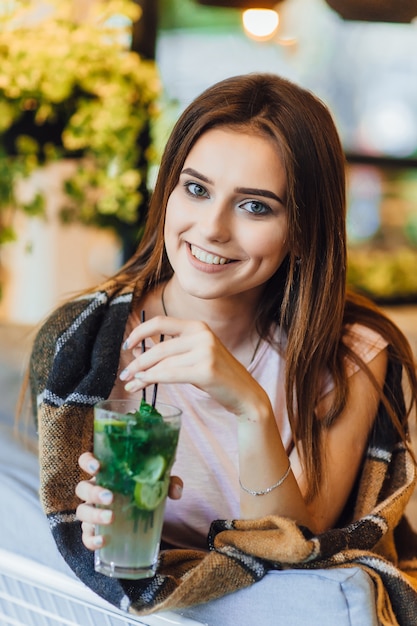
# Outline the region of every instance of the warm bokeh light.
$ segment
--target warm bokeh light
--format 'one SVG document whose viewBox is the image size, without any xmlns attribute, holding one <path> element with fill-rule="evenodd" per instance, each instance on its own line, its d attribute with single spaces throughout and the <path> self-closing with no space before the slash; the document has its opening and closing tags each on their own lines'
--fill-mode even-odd
<svg viewBox="0 0 417 626">
<path fill-rule="evenodd" d="M 260 40 L 266 40 L 272 38 L 276 32 L 279 24 L 279 16 L 276 11 L 267 9 L 248 9 L 243 12 L 242 19 L 245 32 L 252 38 Z"/>
</svg>

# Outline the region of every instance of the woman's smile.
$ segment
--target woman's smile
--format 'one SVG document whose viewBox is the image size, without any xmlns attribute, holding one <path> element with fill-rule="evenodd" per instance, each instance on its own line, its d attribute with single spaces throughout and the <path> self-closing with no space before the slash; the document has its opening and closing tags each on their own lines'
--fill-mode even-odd
<svg viewBox="0 0 417 626">
<path fill-rule="evenodd" d="M 233 260 L 220 256 L 217 254 L 208 252 L 200 248 L 193 244 L 190 245 L 191 254 L 202 263 L 212 265 L 224 265 L 233 262 Z"/>
</svg>

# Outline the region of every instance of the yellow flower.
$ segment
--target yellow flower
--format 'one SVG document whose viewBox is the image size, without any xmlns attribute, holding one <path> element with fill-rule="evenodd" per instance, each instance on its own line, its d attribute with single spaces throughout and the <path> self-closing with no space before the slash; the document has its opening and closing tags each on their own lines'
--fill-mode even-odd
<svg viewBox="0 0 417 626">
<path fill-rule="evenodd" d="M 155 64 L 141 59 L 137 54 L 125 49 L 125 27 L 116 26 L 112 16 L 122 14 L 131 20 L 139 19 L 140 9 L 134 0 L 110 0 L 95 3 L 82 22 L 76 20 L 73 0 L 42 0 L 42 14 L 34 4 L 25 0 L 15 0 L 0 16 L 0 135 L 18 128 L 19 121 L 25 118 L 26 137 L 17 140 L 19 155 L 10 158 L 7 172 L 11 182 L 4 197 L 0 197 L 0 212 L 13 195 L 13 178 L 33 168 L 41 158 L 45 161 L 62 157 L 82 156 L 83 162 L 75 176 L 66 182 L 68 201 L 66 217 L 100 223 L 103 215 L 112 216 L 121 222 L 136 223 L 139 214 L 141 197 L 137 190 L 146 173 L 137 167 L 143 149 L 145 156 L 152 151 L 150 145 L 141 146 L 141 132 L 157 115 L 156 103 L 161 87 Z M 38 132 L 45 123 L 58 125 L 60 136 L 54 143 L 50 134 L 39 143 L 35 143 Z M 29 135 L 33 124 L 33 138 Z"/>
</svg>

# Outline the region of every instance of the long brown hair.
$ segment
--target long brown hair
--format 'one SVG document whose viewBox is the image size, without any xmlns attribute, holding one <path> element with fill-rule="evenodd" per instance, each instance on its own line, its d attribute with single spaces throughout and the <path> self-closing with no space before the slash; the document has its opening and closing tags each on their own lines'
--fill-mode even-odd
<svg viewBox="0 0 417 626">
<path fill-rule="evenodd" d="M 396 346 L 395 358 L 404 366 L 411 384 L 413 400 L 417 395 L 417 384 L 411 350 L 401 332 L 385 317 L 370 304 L 346 293 L 345 176 L 345 160 L 338 134 L 329 111 L 320 100 L 304 89 L 274 74 L 250 74 L 226 79 L 209 88 L 193 101 L 180 117 L 173 130 L 164 152 L 151 202 L 145 234 L 137 252 L 115 277 L 118 282 L 127 283 L 139 277 L 146 291 L 169 278 L 173 274 L 164 247 L 164 230 L 165 212 L 169 196 L 177 184 L 185 159 L 198 138 L 209 129 L 221 126 L 268 136 L 274 141 L 285 168 L 287 180 L 288 242 L 290 253 L 276 273 L 266 284 L 258 308 L 256 321 L 259 334 L 270 340 L 271 329 L 278 323 L 287 335 L 286 360 L 286 395 L 289 416 L 296 440 L 302 442 L 304 464 L 309 481 L 311 496 L 316 493 L 322 477 L 322 459 L 321 429 L 330 425 L 342 411 L 346 403 L 348 385 L 343 362 L 349 350 L 342 341 L 344 325 L 353 320 L 377 329 L 388 341 Z M 316 419 L 315 412 L 323 373 L 326 369 L 332 373 L 335 389 L 333 406 L 323 420 Z M 392 407 L 392 418 L 402 437 L 406 438 L 405 432 Z"/>
</svg>

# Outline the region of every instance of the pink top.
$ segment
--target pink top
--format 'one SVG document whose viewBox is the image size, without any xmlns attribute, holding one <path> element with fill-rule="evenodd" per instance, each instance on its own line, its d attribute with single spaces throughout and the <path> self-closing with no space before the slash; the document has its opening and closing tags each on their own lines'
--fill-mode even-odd
<svg viewBox="0 0 417 626">
<path fill-rule="evenodd" d="M 177 456 L 172 473 L 181 477 L 185 483 L 181 500 L 167 500 L 163 536 L 164 540 L 176 546 L 187 548 L 207 548 L 206 539 L 211 522 L 216 519 L 235 519 L 239 517 L 239 496 L 237 430 L 236 417 L 210 398 L 208 394 L 189 384 L 166 385 L 160 384 L 158 388 L 158 401 L 178 406 L 183 412 Z M 284 446 L 289 451 L 292 446 L 292 436 L 286 408 L 284 383 L 285 373 L 285 358 L 266 342 L 262 342 L 254 359 L 247 369 L 266 391 L 270 399 Z M 346 342 L 367 364 L 387 345 L 380 335 L 365 327 L 354 324 L 349 330 Z M 124 384 L 117 378 L 111 394 L 111 398 L 136 397 L 124 391 Z M 131 351 L 121 351 L 119 373 L 132 361 Z M 139 321 L 130 315 L 126 327 L 126 338 Z M 333 388 L 330 373 L 323 382 L 323 395 Z M 357 366 L 349 361 L 347 365 L 349 376 L 358 370 Z M 153 391 L 151 386 L 147 391 L 149 402 Z M 142 395 L 141 390 L 137 394 L 138 404 Z M 146 345 L 153 345 L 150 338 Z"/>
</svg>

